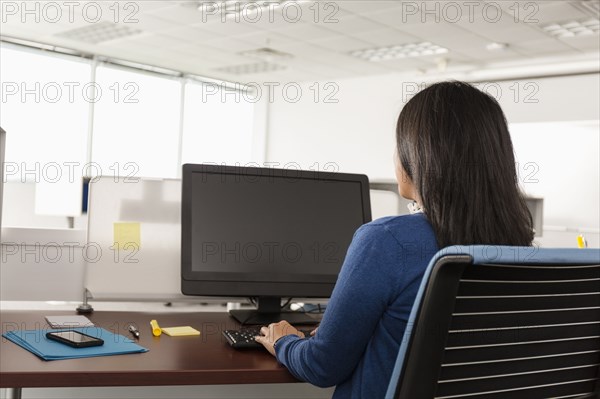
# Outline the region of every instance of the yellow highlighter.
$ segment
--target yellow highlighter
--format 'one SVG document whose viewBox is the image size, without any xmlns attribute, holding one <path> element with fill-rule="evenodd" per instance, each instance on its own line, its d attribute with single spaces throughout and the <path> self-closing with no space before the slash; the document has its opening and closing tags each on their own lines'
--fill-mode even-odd
<svg viewBox="0 0 600 399">
<path fill-rule="evenodd" d="M 161 335 L 162 333 L 162 331 L 158 324 L 156 320 L 151 320 L 150 323 L 152 330 L 152 332 L 153 336 L 157 337 Z"/>
<path fill-rule="evenodd" d="M 577 242 L 578 248 L 580 248 L 582 249 L 587 247 L 587 243 L 583 235 L 578 235 L 577 238 Z"/>
</svg>

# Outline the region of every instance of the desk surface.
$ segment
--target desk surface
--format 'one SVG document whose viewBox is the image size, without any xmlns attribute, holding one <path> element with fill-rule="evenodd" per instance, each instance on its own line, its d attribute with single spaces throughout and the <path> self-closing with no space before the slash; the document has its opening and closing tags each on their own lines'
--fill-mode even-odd
<svg viewBox="0 0 600 399">
<path fill-rule="evenodd" d="M 87 317 L 96 325 L 125 336 L 131 336 L 126 329 L 131 324 L 138 326 L 141 334 L 139 344 L 150 350 L 145 353 L 69 360 L 45 361 L 4 338 L 0 339 L 0 388 L 47 387 L 132 386 L 275 383 L 298 382 L 295 378 L 267 352 L 262 350 L 252 350 L 240 351 L 232 349 L 226 342 L 221 333 L 225 329 L 239 328 L 238 324 L 225 313 L 179 313 L 175 314 L 122 312 L 95 312 Z M 1 311 L 2 333 L 17 329 L 48 329 L 44 316 L 74 314 L 74 312 L 42 311 Z M 159 337 L 152 336 L 149 323 L 150 319 L 156 319 L 162 327 L 190 325 L 200 331 L 202 335 L 193 337 L 171 337 L 164 334 Z"/>
</svg>

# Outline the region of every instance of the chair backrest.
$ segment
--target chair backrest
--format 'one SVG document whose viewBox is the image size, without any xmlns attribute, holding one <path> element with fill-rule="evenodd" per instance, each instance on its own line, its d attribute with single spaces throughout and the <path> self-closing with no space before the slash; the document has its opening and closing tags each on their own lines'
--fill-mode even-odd
<svg viewBox="0 0 600 399">
<path fill-rule="evenodd" d="M 390 398 L 471 398 L 476 399 L 517 398 L 600 398 L 600 249 L 541 249 L 533 247 L 469 246 L 446 248 L 434 256 L 426 272 L 414 305 L 386 396 Z"/>
</svg>

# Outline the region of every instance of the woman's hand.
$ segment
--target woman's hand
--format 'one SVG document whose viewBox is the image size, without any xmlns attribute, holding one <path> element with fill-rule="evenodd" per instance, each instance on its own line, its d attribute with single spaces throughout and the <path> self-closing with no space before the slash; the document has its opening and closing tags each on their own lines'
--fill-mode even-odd
<svg viewBox="0 0 600 399">
<path fill-rule="evenodd" d="M 274 343 L 280 338 L 287 335 L 296 335 L 301 338 L 304 338 L 304 334 L 291 325 L 286 321 L 281 321 L 277 323 L 273 323 L 268 326 L 261 328 L 260 332 L 262 335 L 255 338 L 257 342 L 261 343 L 274 357 L 275 355 Z"/>
</svg>

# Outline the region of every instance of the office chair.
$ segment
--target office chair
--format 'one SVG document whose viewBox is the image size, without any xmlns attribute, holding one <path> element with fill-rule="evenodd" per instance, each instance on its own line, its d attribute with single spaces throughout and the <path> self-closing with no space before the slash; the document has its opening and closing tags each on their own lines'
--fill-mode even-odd
<svg viewBox="0 0 600 399">
<path fill-rule="evenodd" d="M 533 247 L 483 246 L 458 246 L 443 249 L 434 256 L 426 271 L 412 311 L 386 395 L 390 399 L 464 398 L 473 399 L 600 398 L 600 249 L 542 249 Z"/>
</svg>

